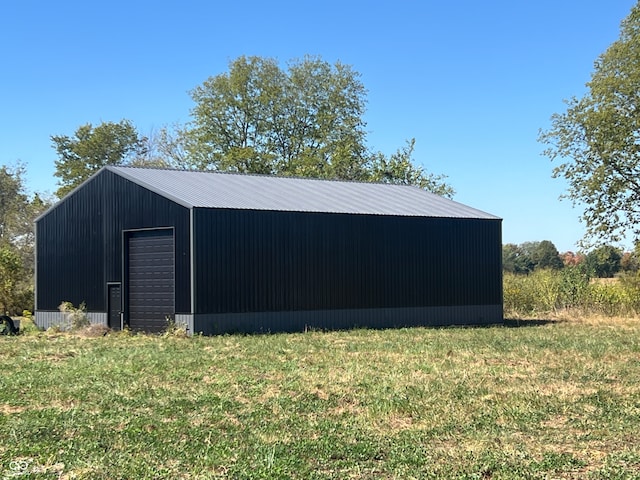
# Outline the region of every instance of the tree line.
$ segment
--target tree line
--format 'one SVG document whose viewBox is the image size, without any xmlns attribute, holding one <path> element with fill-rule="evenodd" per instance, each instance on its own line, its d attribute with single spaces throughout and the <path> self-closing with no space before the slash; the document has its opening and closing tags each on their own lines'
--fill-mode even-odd
<svg viewBox="0 0 640 480">
<path fill-rule="evenodd" d="M 7 313 L 13 314 L 22 313 L 23 309 L 33 310 L 33 296 L 34 246 L 35 242 L 33 224 L 33 220 L 47 209 L 51 203 L 51 199 L 35 194 L 28 194 L 25 183 L 25 166 L 20 163 L 11 167 L 4 165 L 0 167 L 0 315 Z"/>
<path fill-rule="evenodd" d="M 415 139 L 410 139 L 393 154 L 387 155 L 368 146 L 365 120 L 366 91 L 359 74 L 352 67 L 338 62 L 331 64 L 318 57 L 309 56 L 289 62 L 283 69 L 275 59 L 242 56 L 229 63 L 229 71 L 211 77 L 190 91 L 193 106 L 190 113 L 191 120 L 183 125 L 166 126 L 149 135 L 142 135 L 130 120 L 81 125 L 72 135 L 53 135 L 51 139 L 58 156 L 55 163 L 58 182 L 57 197 L 62 197 L 102 167 L 108 165 L 127 165 L 307 177 L 415 185 L 432 192 L 449 197 L 455 193 L 443 176 L 428 172 L 413 159 Z"/>
<path fill-rule="evenodd" d="M 503 301 L 505 316 L 510 317 L 522 317 L 555 315 L 584 316 L 635 316 L 640 314 L 640 243 L 631 251 L 626 251 L 611 245 L 601 245 L 586 252 L 559 252 L 551 241 L 543 241 L 503 245 Z"/>
<path fill-rule="evenodd" d="M 552 241 L 547 240 L 526 242 L 518 245 L 511 243 L 503 245 L 502 254 L 503 271 L 513 274 L 529 274 L 535 271 L 545 269 L 556 270 L 576 268 L 591 277 L 604 278 L 611 278 L 620 274 L 638 274 L 640 270 L 640 244 L 637 244 L 633 251 L 627 251 L 611 245 L 602 245 L 592 249 L 586 253 L 568 251 L 560 254 Z"/>
</svg>

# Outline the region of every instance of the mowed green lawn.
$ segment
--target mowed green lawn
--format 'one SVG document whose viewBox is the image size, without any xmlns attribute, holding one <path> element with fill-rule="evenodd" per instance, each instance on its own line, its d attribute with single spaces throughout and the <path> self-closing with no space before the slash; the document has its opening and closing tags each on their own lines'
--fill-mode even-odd
<svg viewBox="0 0 640 480">
<path fill-rule="evenodd" d="M 246 336 L 193 337 L 114 334 L 96 338 L 57 333 L 0 338 L 0 478 L 165 479 L 248 478 L 347 479 L 474 478 L 478 479 L 567 478 L 621 479 L 640 478 L 640 320 L 604 320 L 599 321 L 523 322 L 515 327 L 373 330 Z"/>
</svg>

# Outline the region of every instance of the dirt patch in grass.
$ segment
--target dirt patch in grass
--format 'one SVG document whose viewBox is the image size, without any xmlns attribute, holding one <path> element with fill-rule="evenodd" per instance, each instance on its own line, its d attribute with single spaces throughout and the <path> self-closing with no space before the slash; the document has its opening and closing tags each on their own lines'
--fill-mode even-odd
<svg viewBox="0 0 640 480">
<path fill-rule="evenodd" d="M 14 405 L 0 404 L 0 413 L 4 415 L 11 415 L 24 412 L 28 408 L 25 406 L 18 406 Z"/>
</svg>

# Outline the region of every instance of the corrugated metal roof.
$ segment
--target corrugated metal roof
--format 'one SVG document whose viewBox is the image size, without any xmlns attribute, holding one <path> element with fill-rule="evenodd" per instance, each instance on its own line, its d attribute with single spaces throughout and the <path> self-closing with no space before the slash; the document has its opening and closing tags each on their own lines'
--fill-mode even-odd
<svg viewBox="0 0 640 480">
<path fill-rule="evenodd" d="M 498 219 L 498 217 L 412 186 L 313 179 L 224 173 L 109 166 L 105 168 L 131 181 L 187 207 L 313 212 L 435 217 Z"/>
</svg>

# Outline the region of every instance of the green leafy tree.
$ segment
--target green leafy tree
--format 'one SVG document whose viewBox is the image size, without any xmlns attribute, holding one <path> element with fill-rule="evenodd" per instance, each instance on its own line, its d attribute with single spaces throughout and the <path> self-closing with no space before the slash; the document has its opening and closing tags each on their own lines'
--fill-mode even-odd
<svg viewBox="0 0 640 480">
<path fill-rule="evenodd" d="M 560 270 L 564 265 L 556 246 L 550 240 L 541 241 L 525 242 L 519 245 L 513 244 L 507 244 L 503 246 L 502 260 L 503 262 L 503 270 L 511 273 L 524 274 L 532 272 L 537 269 L 549 269 Z"/>
<path fill-rule="evenodd" d="M 187 133 L 186 148 L 198 168 L 226 170 L 253 173 L 349 178 L 359 178 L 366 163 L 364 141 L 364 88 L 357 74 L 348 66 L 338 63 L 331 65 L 315 57 L 306 57 L 301 61 L 289 63 L 287 71 L 283 71 L 274 59 L 242 56 L 229 64 L 229 72 L 211 77 L 190 92 L 195 105 L 192 111 L 193 120 Z"/>
<path fill-rule="evenodd" d="M 51 205 L 51 198 L 38 194 L 29 195 L 26 190 L 25 182 L 26 166 L 19 163 L 11 167 L 4 165 L 0 167 L 0 245 L 12 245 L 18 247 L 33 245 L 34 237 L 33 220 Z"/>
<path fill-rule="evenodd" d="M 358 73 L 349 66 L 338 62 L 332 65 L 317 57 L 306 56 L 301 60 L 289 62 L 284 71 L 274 59 L 243 56 L 229 63 L 229 72 L 211 77 L 190 92 L 195 105 L 191 112 L 192 120 L 187 126 L 162 130 L 160 137 L 160 150 L 169 157 L 170 162 L 183 168 L 188 168 L 308 177 L 412 184 L 450 197 L 454 192 L 439 176 L 428 174 L 412 160 L 414 141 L 388 158 L 381 153 L 371 154 L 366 146 L 366 124 L 363 119 L 366 103 L 366 91 Z"/>
<path fill-rule="evenodd" d="M 19 255 L 16 249 L 8 245 L 0 245 L 0 314 L 10 313 L 15 306 L 17 298 L 17 286 L 23 280 L 24 269 Z"/>
<path fill-rule="evenodd" d="M 51 204 L 48 200 L 37 194 L 31 196 L 26 192 L 24 176 L 26 172 L 24 164 L 18 164 L 12 167 L 0 166 L 0 313 L 19 313 L 24 309 L 32 310 L 33 296 L 34 237 L 33 228 L 33 220 Z"/>
<path fill-rule="evenodd" d="M 544 153 L 552 160 L 561 162 L 553 171 L 554 177 L 564 177 L 569 185 L 567 197 L 575 204 L 584 207 L 583 218 L 587 228 L 587 239 L 616 242 L 632 233 L 637 238 L 640 233 L 640 111 L 638 107 L 640 103 L 640 3 L 637 3 L 622 23 L 620 37 L 596 61 L 587 92 L 582 98 L 571 98 L 567 103 L 566 112 L 553 115 L 550 129 L 541 133 L 539 140 L 548 146 Z"/>
<path fill-rule="evenodd" d="M 415 163 L 412 157 L 415 144 L 415 139 L 411 139 L 404 148 L 400 149 L 394 154 L 388 157 L 381 153 L 376 154 L 372 157 L 369 179 L 376 182 L 399 184 L 414 185 L 431 192 L 447 197 L 452 197 L 454 193 L 452 187 L 447 184 L 444 176 L 429 173 Z"/>
<path fill-rule="evenodd" d="M 603 278 L 610 278 L 620 271 L 621 267 L 622 252 L 618 249 L 609 245 L 604 245 L 589 252 L 586 257 L 586 264 L 589 269 L 596 277 Z"/>
<path fill-rule="evenodd" d="M 144 143 L 133 124 L 127 120 L 123 120 L 117 123 L 104 122 L 94 127 L 92 124 L 81 125 L 75 132 L 73 136 L 59 135 L 52 135 L 51 139 L 59 158 L 55 162 L 56 169 L 55 176 L 59 178 L 59 187 L 55 195 L 61 198 L 96 172 L 101 168 L 108 165 L 120 165 L 131 159 L 144 155 Z"/>
<path fill-rule="evenodd" d="M 529 251 L 520 245 L 512 244 L 503 244 L 502 255 L 503 271 L 518 274 L 523 274 L 530 273 L 534 268 L 534 264 Z"/>
<path fill-rule="evenodd" d="M 15 242 L 19 236 L 26 234 L 27 231 L 32 229 L 30 225 L 27 225 L 27 219 L 26 210 L 28 202 L 27 196 L 23 187 L 23 178 L 25 173 L 25 169 L 24 165 L 18 164 L 17 166 L 11 167 L 4 165 L 0 167 L 0 245 L 4 245 Z"/>
<path fill-rule="evenodd" d="M 531 259 L 536 268 L 548 268 L 556 270 L 563 268 L 564 264 L 556 247 L 551 241 L 547 240 L 533 243 L 531 251 Z"/>
</svg>

